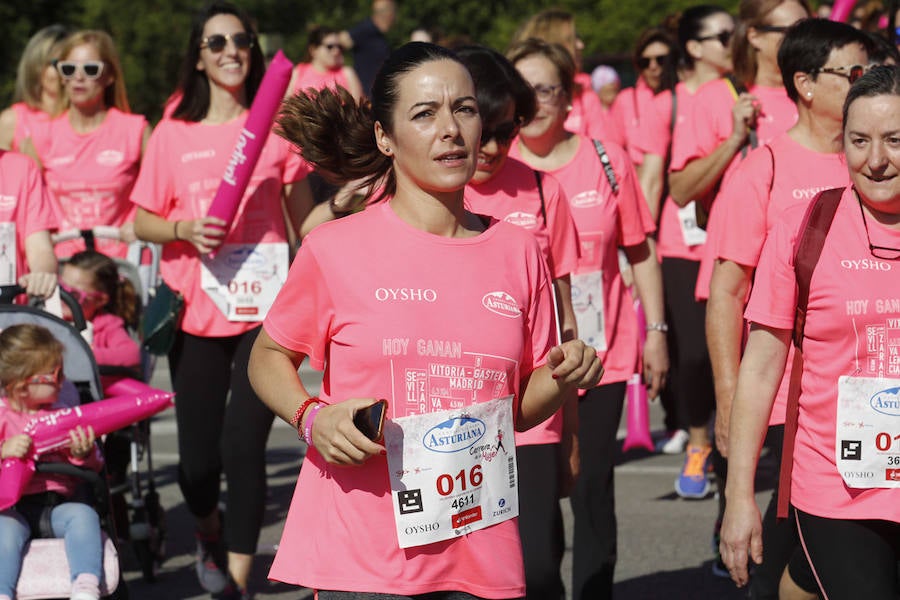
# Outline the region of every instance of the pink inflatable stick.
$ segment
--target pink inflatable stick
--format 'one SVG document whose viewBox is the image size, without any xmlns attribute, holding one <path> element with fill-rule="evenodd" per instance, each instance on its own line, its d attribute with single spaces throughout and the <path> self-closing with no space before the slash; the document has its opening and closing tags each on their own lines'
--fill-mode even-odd
<svg viewBox="0 0 900 600">
<path fill-rule="evenodd" d="M 634 373 L 628 382 L 626 399 L 627 405 L 627 428 L 626 437 L 623 444 L 623 452 L 633 448 L 643 447 L 650 451 L 654 451 L 654 445 L 651 437 L 649 425 L 649 410 L 647 394 L 647 390 L 643 382 L 641 373 Z M 634 300 L 634 307 L 641 337 L 642 347 L 646 334 L 646 320 L 644 312 L 639 300 Z"/>
<path fill-rule="evenodd" d="M 279 49 L 268 67 L 252 103 L 246 123 L 239 136 L 234 149 L 207 215 L 223 219 L 227 223 L 232 223 L 251 176 L 267 138 L 277 111 L 285 94 L 290 81 L 293 65 Z"/>
<path fill-rule="evenodd" d="M 67 446 L 70 440 L 69 432 L 78 426 L 91 426 L 98 437 L 147 418 L 171 406 L 173 393 L 153 388 L 135 380 L 126 379 L 111 385 L 108 391 L 117 395 L 98 402 L 57 410 L 33 419 L 27 423 L 23 431 L 32 438 L 33 455 L 27 460 L 11 459 L 3 462 L 0 471 L 0 510 L 4 510 L 17 502 L 34 472 L 34 462 L 42 454 Z"/>
<path fill-rule="evenodd" d="M 846 22 L 851 12 L 856 0 L 835 0 L 829 19 L 837 22 Z"/>
</svg>

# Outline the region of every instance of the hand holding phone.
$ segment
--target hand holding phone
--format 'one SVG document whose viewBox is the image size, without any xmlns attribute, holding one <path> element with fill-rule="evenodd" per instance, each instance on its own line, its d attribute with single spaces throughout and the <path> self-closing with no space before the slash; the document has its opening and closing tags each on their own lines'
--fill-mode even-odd
<svg viewBox="0 0 900 600">
<path fill-rule="evenodd" d="M 353 418 L 354 425 L 360 431 L 369 439 L 376 442 L 381 440 L 382 436 L 382 432 L 387 406 L 387 400 L 381 399 L 371 405 L 358 411 Z"/>
</svg>

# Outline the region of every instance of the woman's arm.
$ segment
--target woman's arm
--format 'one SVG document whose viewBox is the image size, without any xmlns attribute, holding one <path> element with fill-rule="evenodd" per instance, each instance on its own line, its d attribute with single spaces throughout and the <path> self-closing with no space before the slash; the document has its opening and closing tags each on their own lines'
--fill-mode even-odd
<svg viewBox="0 0 900 600">
<path fill-rule="evenodd" d="M 665 162 L 664 157 L 654 154 L 644 154 L 642 163 L 636 169 L 639 184 L 647 203 L 652 217 L 655 223 L 659 221 L 660 208 L 662 200 L 663 179 L 667 176 L 664 171 L 665 167 Z"/>
<path fill-rule="evenodd" d="M 285 186 L 283 190 L 286 222 L 289 233 L 289 240 L 293 247 L 296 240 L 302 238 L 301 231 L 302 226 L 314 208 L 314 201 L 312 191 L 308 179 L 306 178 Z"/>
<path fill-rule="evenodd" d="M 761 519 L 754 495 L 754 479 L 760 450 L 764 441 L 771 409 L 783 375 L 790 342 L 791 331 L 771 328 L 753 324 L 741 364 L 732 410 L 729 437 L 728 481 L 726 487 L 726 509 L 721 532 L 720 550 L 723 559 L 738 586 L 744 586 L 749 579 L 747 565 L 748 556 L 757 564 L 761 564 L 763 556 Z"/>
<path fill-rule="evenodd" d="M 191 243 L 202 253 L 209 253 L 220 245 L 226 232 L 227 223 L 222 219 L 214 217 L 204 217 L 199 219 L 170 221 L 139 206 L 135 218 L 135 234 L 140 240 L 163 244 L 175 241 L 186 241 Z"/>
<path fill-rule="evenodd" d="M 358 76 L 353 68 L 345 66 L 343 67 L 343 71 L 348 83 L 348 90 L 353 98 L 358 102 L 360 101 L 364 94 L 361 82 Z"/>
<path fill-rule="evenodd" d="M 11 150 L 14 139 L 14 135 L 16 123 L 16 114 L 12 107 L 3 110 L 0 114 L 0 150 Z"/>
<path fill-rule="evenodd" d="M 625 247 L 625 253 L 632 267 L 635 285 L 645 313 L 648 326 L 647 335 L 643 350 L 643 373 L 645 382 L 649 384 L 648 395 L 652 398 L 657 396 L 665 384 L 669 368 L 666 332 L 651 326 L 655 324 L 665 324 L 665 317 L 661 271 L 654 248 L 649 238 L 637 245 Z"/>
</svg>

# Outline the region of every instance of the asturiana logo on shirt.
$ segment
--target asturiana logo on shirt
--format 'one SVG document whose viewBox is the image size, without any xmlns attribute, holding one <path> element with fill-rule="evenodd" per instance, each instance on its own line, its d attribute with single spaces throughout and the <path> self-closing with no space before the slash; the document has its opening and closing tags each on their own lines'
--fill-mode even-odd
<svg viewBox="0 0 900 600">
<path fill-rule="evenodd" d="M 120 151 L 112 149 L 108 149 L 100 152 L 96 157 L 96 161 L 99 165 L 111 167 L 116 166 L 122 163 L 124 159 L 124 153 Z"/>
<path fill-rule="evenodd" d="M 520 315 L 521 311 L 515 299 L 508 293 L 501 291 L 487 293 L 482 300 L 483 306 L 494 313 L 505 317 L 514 318 Z"/>
<path fill-rule="evenodd" d="M 600 206 L 601 204 L 599 193 L 595 190 L 588 190 L 575 195 L 571 200 L 572 206 L 576 208 L 586 208 Z"/>
<path fill-rule="evenodd" d="M 504 220 L 509 223 L 527 229 L 534 229 L 537 224 L 537 220 L 536 216 L 525 212 L 517 211 L 506 216 Z"/>
<path fill-rule="evenodd" d="M 479 419 L 468 416 L 458 416 L 439 423 L 427 431 L 423 437 L 422 442 L 425 448 L 433 452 L 452 453 L 463 451 L 475 444 L 484 436 L 486 429 L 485 423 Z"/>
<path fill-rule="evenodd" d="M 870 406 L 876 411 L 883 414 L 891 416 L 900 416 L 900 387 L 893 387 L 875 393 L 870 400 Z"/>
</svg>

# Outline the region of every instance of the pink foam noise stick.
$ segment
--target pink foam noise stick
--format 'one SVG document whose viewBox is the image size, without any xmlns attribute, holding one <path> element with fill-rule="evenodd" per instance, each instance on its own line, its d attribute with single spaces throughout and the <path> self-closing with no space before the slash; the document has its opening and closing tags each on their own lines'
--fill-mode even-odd
<svg viewBox="0 0 900 600">
<path fill-rule="evenodd" d="M 268 136 L 274 119 L 289 84 L 293 65 L 279 49 L 268 67 L 253 101 L 244 127 L 241 131 L 215 196 L 206 216 L 217 217 L 229 224 L 233 222 L 239 205 Z"/>
<path fill-rule="evenodd" d="M 24 432 L 32 438 L 32 455 L 26 459 L 5 459 L 0 470 L 0 510 L 4 510 L 17 502 L 34 472 L 34 463 L 40 455 L 67 446 L 70 440 L 69 432 L 79 426 L 91 426 L 98 437 L 147 418 L 172 405 L 173 393 L 153 388 L 135 380 L 125 379 L 107 388 L 113 396 L 104 400 L 80 406 L 60 409 L 33 419 L 26 424 Z"/>
<path fill-rule="evenodd" d="M 633 373 L 627 384 L 627 428 L 626 437 L 623 444 L 623 452 L 633 448 L 643 447 L 649 451 L 653 451 L 654 447 L 650 433 L 649 422 L 649 411 L 647 390 L 643 382 L 641 373 Z M 641 337 L 641 347 L 646 337 L 646 318 L 639 300 L 634 300 L 634 307 Z"/>
<path fill-rule="evenodd" d="M 856 0 L 835 0 L 830 15 L 830 20 L 840 22 L 846 22 L 851 12 Z"/>
</svg>

